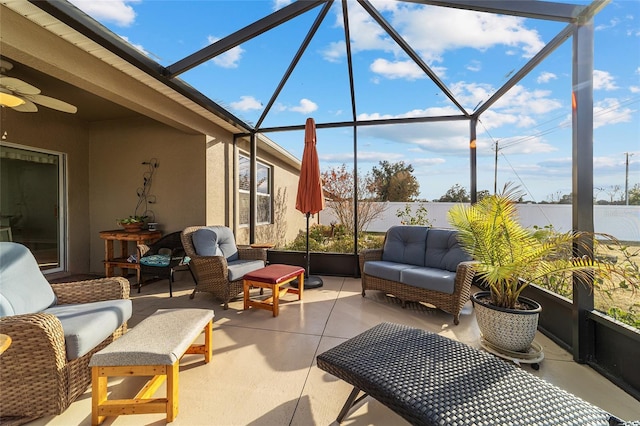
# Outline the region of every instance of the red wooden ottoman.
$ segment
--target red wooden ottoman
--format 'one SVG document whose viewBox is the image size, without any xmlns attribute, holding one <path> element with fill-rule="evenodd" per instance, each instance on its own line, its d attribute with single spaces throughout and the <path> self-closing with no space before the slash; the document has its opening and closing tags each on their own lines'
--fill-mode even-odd
<svg viewBox="0 0 640 426">
<path fill-rule="evenodd" d="M 298 294 L 298 300 L 302 300 L 304 284 L 304 275 L 305 271 L 302 267 L 280 264 L 272 264 L 260 269 L 256 270 L 247 274 L 243 278 L 244 300 L 244 310 L 249 309 L 249 307 L 254 307 L 262 309 L 271 310 L 275 318 L 279 313 L 279 298 L 287 293 Z M 272 296 L 264 300 L 254 300 L 250 299 L 250 287 L 267 288 L 272 290 Z M 289 287 L 280 289 L 282 286 L 292 281 L 298 277 L 298 288 Z"/>
</svg>

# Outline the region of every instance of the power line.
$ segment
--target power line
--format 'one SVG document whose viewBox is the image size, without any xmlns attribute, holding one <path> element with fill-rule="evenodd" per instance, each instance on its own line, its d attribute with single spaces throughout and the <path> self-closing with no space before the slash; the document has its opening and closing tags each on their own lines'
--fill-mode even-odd
<svg viewBox="0 0 640 426">
<path fill-rule="evenodd" d="M 503 140 L 502 149 L 504 149 L 527 142 L 546 135 L 561 129 L 567 128 L 571 125 L 570 121 L 566 123 L 547 128 L 533 134 L 508 141 Z M 617 103 L 616 105 L 601 110 L 594 113 L 594 118 L 608 114 L 628 105 L 640 102 L 640 96 L 638 97 L 633 97 Z M 534 130 L 543 126 L 546 124 L 556 121 L 565 117 L 567 115 L 563 114 L 552 118 L 532 128 Z M 495 142 L 495 139 L 490 134 L 484 125 L 481 120 L 479 120 L 482 124 L 485 131 L 491 140 Z"/>
</svg>

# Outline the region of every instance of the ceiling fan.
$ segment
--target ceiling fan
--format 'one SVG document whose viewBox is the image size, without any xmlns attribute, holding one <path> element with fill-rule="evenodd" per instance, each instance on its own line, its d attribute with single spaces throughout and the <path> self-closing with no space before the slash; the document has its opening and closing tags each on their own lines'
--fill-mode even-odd
<svg viewBox="0 0 640 426">
<path fill-rule="evenodd" d="M 9 77 L 4 74 L 13 68 L 12 64 L 4 59 L 0 59 L 0 106 L 9 107 L 20 112 L 37 112 L 38 108 L 36 104 L 67 113 L 77 113 L 77 107 L 61 100 L 40 94 L 42 92 L 38 88 L 17 78 Z"/>
</svg>

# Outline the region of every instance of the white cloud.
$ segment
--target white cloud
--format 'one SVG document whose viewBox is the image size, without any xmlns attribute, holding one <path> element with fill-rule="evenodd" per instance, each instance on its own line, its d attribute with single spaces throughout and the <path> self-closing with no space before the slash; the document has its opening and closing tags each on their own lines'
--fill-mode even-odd
<svg viewBox="0 0 640 426">
<path fill-rule="evenodd" d="M 541 136 L 535 135 L 520 135 L 504 138 L 500 138 L 498 143 L 499 151 L 508 153 L 509 154 L 531 154 L 548 153 L 558 151 L 556 147 L 545 142 Z"/>
<path fill-rule="evenodd" d="M 336 42 L 331 42 L 326 48 L 321 51 L 321 53 L 324 59 L 329 62 L 339 62 L 341 58 L 346 57 L 346 49 L 344 41 L 340 41 Z"/>
<path fill-rule="evenodd" d="M 140 44 L 135 44 L 131 42 L 127 36 L 119 35 L 120 39 L 121 38 L 133 47 L 138 50 L 142 53 L 148 56 L 150 56 L 150 53 L 146 51 L 146 49 Z"/>
<path fill-rule="evenodd" d="M 480 61 L 475 60 L 471 60 L 466 66 L 466 69 L 473 72 L 477 72 L 481 70 L 482 69 L 482 65 Z"/>
<path fill-rule="evenodd" d="M 537 79 L 537 83 L 547 83 L 552 80 L 556 80 L 557 78 L 556 74 L 549 72 L 541 72 Z"/>
<path fill-rule="evenodd" d="M 622 107 L 618 99 L 611 98 L 607 98 L 594 103 L 594 110 L 593 114 L 594 124 L 593 122 L 594 129 L 607 125 L 615 124 L 625 122 L 632 122 L 633 109 Z"/>
<path fill-rule="evenodd" d="M 495 108 L 502 109 L 507 112 L 529 115 L 534 114 L 544 114 L 555 110 L 561 108 L 562 104 L 559 100 L 550 98 L 553 92 L 546 90 L 529 90 L 520 85 L 516 85 L 497 101 L 494 105 Z"/>
<path fill-rule="evenodd" d="M 446 8 L 403 5 L 393 2 L 378 1 L 374 4 L 378 10 L 384 10 L 391 24 L 418 53 L 428 66 L 442 79 L 446 68 L 435 68 L 434 63 L 441 62 L 444 52 L 467 48 L 484 51 L 496 46 L 507 46 L 511 51 L 505 54 L 519 54 L 525 57 L 531 57 L 545 45 L 537 31 L 525 27 L 525 21 L 520 18 Z M 370 67 L 371 71 L 391 79 L 404 78 L 411 80 L 424 77 L 419 71 L 419 67 L 409 60 L 401 49 L 371 17 L 366 11 L 354 2 L 348 2 L 349 12 L 349 22 L 352 52 L 369 51 L 379 51 L 388 52 L 393 58 L 375 60 Z M 324 59 L 331 62 L 337 62 L 345 56 L 346 51 L 344 41 L 333 41 L 321 53 Z M 335 6 L 336 18 L 335 27 L 343 27 L 342 9 Z M 470 71 L 477 71 L 481 69 L 479 61 L 471 61 L 467 66 Z"/>
<path fill-rule="evenodd" d="M 131 25 L 135 20 L 136 14 L 130 4 L 140 3 L 140 0 L 70 0 L 74 5 L 90 16 L 99 21 L 106 22 L 111 22 L 119 26 L 126 27 Z"/>
<path fill-rule="evenodd" d="M 555 99 L 549 97 L 553 94 L 549 90 L 529 90 L 521 85 L 517 85 L 512 88 L 504 95 L 492 106 L 491 110 L 523 116 L 519 121 L 521 126 L 526 126 L 527 122 L 531 124 L 532 120 L 526 117 L 537 114 L 543 114 L 557 109 L 562 106 L 561 102 Z M 487 84 L 475 83 L 469 83 L 461 81 L 451 85 L 451 90 L 460 103 L 468 108 L 472 108 L 480 102 L 488 100 L 495 91 L 493 87 Z"/>
<path fill-rule="evenodd" d="M 413 60 L 391 62 L 384 59 L 376 59 L 370 66 L 371 71 L 390 79 L 401 79 L 414 80 L 428 77 L 424 73 Z"/>
<path fill-rule="evenodd" d="M 469 125 L 467 121 L 448 121 L 447 122 L 417 123 L 363 127 L 359 130 L 364 138 L 375 138 L 410 145 L 421 152 L 434 152 L 456 154 L 468 152 Z M 367 120 L 448 115 L 459 115 L 459 111 L 452 107 L 436 107 L 422 110 L 416 109 L 397 115 L 374 113 L 358 115 L 358 120 Z M 412 155 L 413 159 L 417 155 Z"/>
<path fill-rule="evenodd" d="M 273 3 L 273 11 L 278 10 L 292 3 L 292 0 L 274 0 Z"/>
<path fill-rule="evenodd" d="M 258 110 L 262 108 L 262 103 L 256 99 L 252 96 L 241 96 L 241 100 L 236 102 L 232 102 L 230 105 L 233 109 L 241 111 Z"/>
<path fill-rule="evenodd" d="M 286 108 L 290 111 L 297 112 L 304 114 L 308 114 L 317 110 L 318 108 L 317 104 L 310 100 L 305 98 L 304 98 L 300 100 L 299 105 L 292 107 Z"/>
<path fill-rule="evenodd" d="M 635 94 L 636 93 L 640 93 L 640 86 L 630 86 L 629 88 L 630 92 Z"/>
<path fill-rule="evenodd" d="M 427 61 L 439 60 L 444 51 L 466 48 L 472 48 L 482 51 L 498 45 L 520 49 L 523 57 L 531 57 L 543 47 L 544 43 L 537 31 L 525 27 L 525 20 L 521 18 L 447 8 L 429 7 L 422 7 L 411 5 L 398 7 L 391 21 L 392 23 L 414 48 L 420 52 Z"/>
<path fill-rule="evenodd" d="M 597 31 L 599 31 L 615 27 L 616 26 L 622 22 L 617 18 L 612 18 L 608 23 L 599 25 L 594 28 Z"/>
<path fill-rule="evenodd" d="M 384 160 L 396 162 L 404 159 L 403 155 L 399 153 L 380 152 L 368 151 L 358 151 L 358 163 L 377 163 Z M 319 158 L 320 162 L 333 163 L 337 163 L 339 164 L 353 162 L 353 153 L 333 153 L 331 154 L 319 154 Z"/>
<path fill-rule="evenodd" d="M 400 48 L 396 44 L 387 34 L 360 5 L 355 2 L 348 2 L 349 22 L 351 41 L 351 48 L 353 52 L 369 50 L 381 50 L 391 52 L 399 52 Z M 336 22 L 336 26 L 343 27 L 343 22 L 342 9 L 339 5 L 333 10 L 337 11 Z"/>
<path fill-rule="evenodd" d="M 221 67 L 226 68 L 237 68 L 240 60 L 245 50 L 240 47 L 241 46 L 237 46 L 211 59 L 215 64 Z M 208 36 L 208 40 L 209 44 L 212 44 L 219 40 L 219 38 L 211 36 Z"/>
<path fill-rule="evenodd" d="M 411 158 L 413 159 L 407 161 L 416 168 L 419 167 L 426 167 L 438 165 L 442 164 L 446 162 L 445 159 L 441 158 Z"/>
<path fill-rule="evenodd" d="M 619 89 L 615 82 L 614 78 L 609 72 L 598 70 L 593 70 L 593 90 L 604 90 L 609 91 Z"/>
</svg>

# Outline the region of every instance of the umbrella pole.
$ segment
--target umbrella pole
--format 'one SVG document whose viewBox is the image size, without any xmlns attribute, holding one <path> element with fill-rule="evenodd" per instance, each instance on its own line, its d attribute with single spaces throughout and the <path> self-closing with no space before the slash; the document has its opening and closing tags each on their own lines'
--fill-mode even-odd
<svg viewBox="0 0 640 426">
<path fill-rule="evenodd" d="M 305 279 L 309 279 L 308 278 L 310 274 L 310 259 L 309 238 L 309 230 L 310 214 L 308 211 L 306 214 L 306 270 Z"/>
<path fill-rule="evenodd" d="M 323 287 L 323 282 L 320 276 L 310 276 L 310 261 L 309 238 L 309 223 L 311 214 L 308 211 L 306 214 L 306 265 L 305 272 L 304 289 Z M 297 279 L 290 283 L 291 286 L 297 288 L 299 284 Z"/>
</svg>

